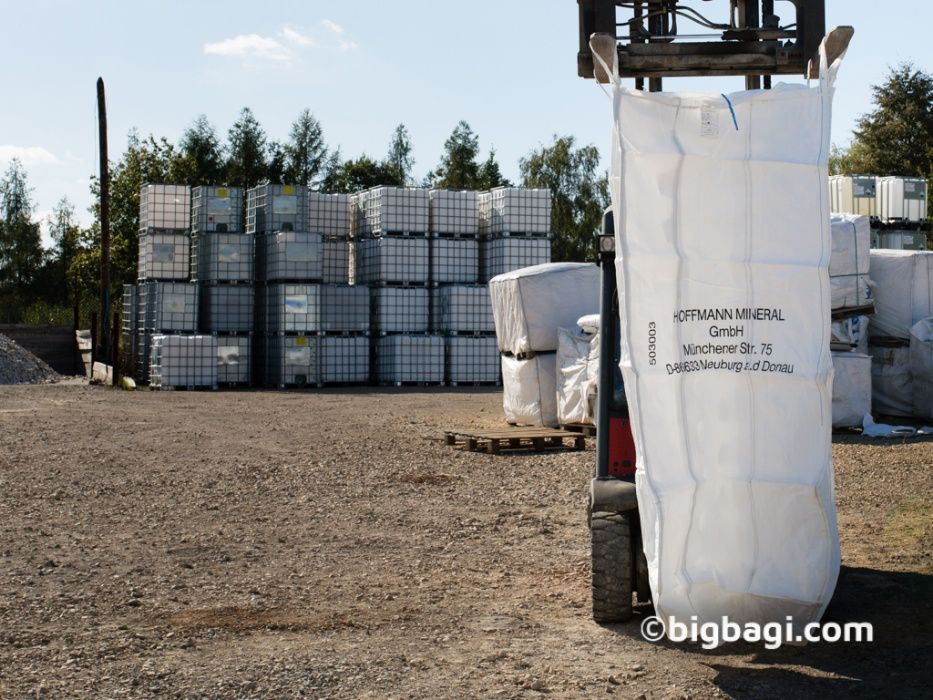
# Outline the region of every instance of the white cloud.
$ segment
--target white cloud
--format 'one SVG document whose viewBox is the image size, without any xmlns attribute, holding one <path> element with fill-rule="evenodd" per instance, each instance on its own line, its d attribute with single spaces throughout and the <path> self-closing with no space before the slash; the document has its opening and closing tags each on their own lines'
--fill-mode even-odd
<svg viewBox="0 0 933 700">
<path fill-rule="evenodd" d="M 321 22 L 322 25 L 337 36 L 343 36 L 345 32 L 344 28 L 340 25 L 328 19 L 323 19 Z"/>
<path fill-rule="evenodd" d="M 350 50 L 355 49 L 359 46 L 356 42 L 352 41 L 342 41 L 339 45 L 340 50 Z"/>
<path fill-rule="evenodd" d="M 288 26 L 285 26 L 280 33 L 280 36 L 287 41 L 298 46 L 314 46 L 315 44 L 313 39 Z"/>
<path fill-rule="evenodd" d="M 15 158 L 20 160 L 24 166 L 49 165 L 56 164 L 60 162 L 58 158 L 48 150 L 42 147 L 36 146 L 26 146 L 0 145 L 0 163 L 5 163 L 10 161 Z"/>
<path fill-rule="evenodd" d="M 289 50 L 279 41 L 271 37 L 265 37 L 255 34 L 240 35 L 217 42 L 205 44 L 203 50 L 205 54 L 237 58 L 256 58 L 277 61 L 288 61 L 291 57 Z"/>
</svg>

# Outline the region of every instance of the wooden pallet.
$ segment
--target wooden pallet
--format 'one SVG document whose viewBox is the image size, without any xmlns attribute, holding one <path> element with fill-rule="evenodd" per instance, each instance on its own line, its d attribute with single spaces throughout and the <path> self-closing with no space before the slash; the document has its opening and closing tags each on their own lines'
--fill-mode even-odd
<svg viewBox="0 0 933 700">
<path fill-rule="evenodd" d="M 537 452 L 564 449 L 580 450 L 585 449 L 585 438 L 583 434 L 559 429 L 528 427 L 515 427 L 507 429 L 478 431 L 449 431 L 445 433 L 446 444 L 452 446 L 460 446 L 470 451 L 496 454 L 502 451 L 522 451 Z M 565 440 L 570 443 L 565 445 Z"/>
<path fill-rule="evenodd" d="M 588 437 L 595 437 L 596 433 L 596 426 L 591 424 L 576 423 L 566 424 L 561 426 L 563 430 L 580 433 Z"/>
</svg>

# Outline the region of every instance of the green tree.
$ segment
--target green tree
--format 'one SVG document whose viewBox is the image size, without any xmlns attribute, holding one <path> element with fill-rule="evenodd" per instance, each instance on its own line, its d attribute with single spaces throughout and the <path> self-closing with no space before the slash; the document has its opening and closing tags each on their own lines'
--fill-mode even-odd
<svg viewBox="0 0 933 700">
<path fill-rule="evenodd" d="M 519 162 L 524 187 L 548 188 L 552 194 L 552 230 L 554 235 L 552 258 L 556 261 L 581 261 L 595 259 L 598 234 L 603 212 L 609 203 L 607 175 L 598 176 L 599 156 L 597 148 L 592 145 L 576 148 L 574 136 L 555 136 L 552 144 L 532 151 Z"/>
<path fill-rule="evenodd" d="M 321 125 L 308 109 L 304 109 L 292 125 L 288 142 L 284 145 L 285 163 L 285 180 L 290 184 L 304 185 L 310 187 L 318 185 L 325 175 L 325 169 L 328 162 L 328 150 L 325 143 Z"/>
<path fill-rule="evenodd" d="M 74 207 L 67 198 L 63 197 L 55 206 L 47 221 L 48 230 L 53 244 L 46 263 L 46 281 L 43 286 L 46 291 L 45 297 L 52 302 L 60 304 L 68 304 L 71 299 L 74 288 L 74 281 L 69 275 L 71 265 L 80 249 L 81 241 L 81 230 L 76 221 Z"/>
<path fill-rule="evenodd" d="M 260 183 L 266 178 L 268 171 L 266 156 L 266 136 L 261 126 L 249 108 L 242 108 L 238 119 L 229 130 L 226 154 L 225 175 L 226 183 L 246 190 Z"/>
<path fill-rule="evenodd" d="M 192 186 L 205 185 L 215 185 L 223 183 L 224 173 L 224 164 L 222 147 L 214 128 L 205 115 L 200 115 L 184 133 L 178 145 L 178 150 L 171 175 L 172 182 L 185 183 Z"/>
<path fill-rule="evenodd" d="M 287 176 L 287 158 L 286 151 L 287 147 L 277 141 L 269 142 L 267 150 L 267 160 L 265 177 L 262 179 L 272 184 L 292 184 L 292 182 Z"/>
<path fill-rule="evenodd" d="M 394 177 L 394 173 L 389 171 L 385 163 L 375 161 L 364 154 L 355 160 L 348 160 L 330 170 L 322 183 L 322 189 L 327 192 L 342 193 L 350 193 L 376 186 L 398 184 Z"/>
<path fill-rule="evenodd" d="M 479 174 L 480 166 L 477 161 L 479 150 L 478 138 L 467 122 L 461 120 L 445 142 L 444 151 L 440 162 L 433 172 L 428 175 L 426 179 L 434 187 L 457 190 L 466 189 L 477 189 L 479 182 Z"/>
<path fill-rule="evenodd" d="M 400 186 L 412 184 L 412 172 L 415 162 L 412 155 L 413 147 L 408 130 L 404 124 L 400 124 L 395 128 L 384 164 L 388 173 L 392 174 L 396 182 Z"/>
<path fill-rule="evenodd" d="M 19 159 L 13 159 L 4 175 L 0 180 L 0 313 L 8 321 L 17 322 L 24 308 L 31 302 L 37 275 L 43 262 L 43 251 L 41 243 L 40 225 L 31 219 L 34 209 L 26 171 Z"/>
<path fill-rule="evenodd" d="M 495 149 L 491 148 L 487 159 L 480 165 L 478 173 L 478 179 L 476 185 L 476 189 L 486 190 L 502 186 L 508 186 L 512 183 L 502 176 L 500 168 L 495 156 Z"/>
</svg>

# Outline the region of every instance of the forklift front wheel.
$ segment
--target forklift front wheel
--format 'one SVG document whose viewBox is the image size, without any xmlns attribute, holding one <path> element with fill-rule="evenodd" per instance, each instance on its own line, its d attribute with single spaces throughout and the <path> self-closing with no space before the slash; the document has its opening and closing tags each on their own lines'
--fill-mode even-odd
<svg viewBox="0 0 933 700">
<path fill-rule="evenodd" d="M 594 512 L 591 517 L 592 615 L 597 623 L 614 623 L 628 621 L 632 615 L 632 600 L 634 568 L 630 513 Z"/>
</svg>

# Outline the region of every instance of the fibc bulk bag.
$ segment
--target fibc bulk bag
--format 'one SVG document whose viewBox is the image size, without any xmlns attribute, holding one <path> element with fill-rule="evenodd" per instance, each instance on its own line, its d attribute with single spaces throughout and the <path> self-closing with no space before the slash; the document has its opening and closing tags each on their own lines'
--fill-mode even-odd
<svg viewBox="0 0 933 700">
<path fill-rule="evenodd" d="M 872 405 L 875 415 L 909 417 L 913 414 L 914 402 L 914 383 L 911 370 L 911 348 L 908 344 L 870 345 L 870 353 L 872 357 Z"/>
<path fill-rule="evenodd" d="M 832 392 L 832 421 L 834 427 L 862 427 L 864 414 L 871 414 L 872 389 L 872 358 L 864 353 L 844 352 L 832 352 L 834 373 Z"/>
<path fill-rule="evenodd" d="M 873 337 L 889 337 L 909 340 L 911 327 L 917 322 L 933 315 L 933 252 L 878 249 L 871 249 L 870 254 L 870 276 L 874 286 L 874 314 L 871 318 Z"/>
<path fill-rule="evenodd" d="M 820 618 L 834 590 L 840 564 L 831 457 L 830 226 L 827 180 L 832 88 L 839 61 L 827 67 L 824 53 L 816 86 L 776 84 L 775 89 L 718 95 L 643 92 L 622 87 L 616 77 L 612 95 L 614 122 L 610 189 L 615 220 L 621 327 L 621 365 L 637 451 L 636 483 L 643 541 L 654 605 L 662 619 L 722 624 L 723 615 L 736 623 L 792 620 L 796 629 Z M 604 65 L 605 73 L 615 77 L 619 72 Z"/>
<path fill-rule="evenodd" d="M 598 346 L 599 336 L 563 328 L 559 331 L 559 341 L 556 355 L 557 409 L 558 420 L 561 425 L 582 424 L 595 424 L 595 398 L 598 381 L 598 365 L 599 359 Z"/>
<path fill-rule="evenodd" d="M 832 249 L 829 266 L 831 289 L 831 308 L 834 310 L 864 306 L 869 303 L 871 296 L 869 285 L 869 255 L 871 231 L 869 217 L 850 214 L 831 214 Z"/>
<path fill-rule="evenodd" d="M 501 363 L 503 386 L 503 407 L 507 422 L 518 425 L 557 427 L 558 426 L 556 388 L 556 353 L 542 353 L 526 359 L 522 359 L 505 355 L 501 355 Z"/>
<path fill-rule="evenodd" d="M 558 328 L 572 328 L 580 316 L 599 311 L 599 267 L 591 263 L 547 263 L 517 270 L 496 276 L 488 283 L 500 351 L 516 355 L 556 351 L 558 346 Z"/>
</svg>

